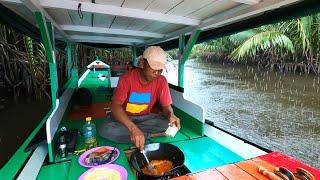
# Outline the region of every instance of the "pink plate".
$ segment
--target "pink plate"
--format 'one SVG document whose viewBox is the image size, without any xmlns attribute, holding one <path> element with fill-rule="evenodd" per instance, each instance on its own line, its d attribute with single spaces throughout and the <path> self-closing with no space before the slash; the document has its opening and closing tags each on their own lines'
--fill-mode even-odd
<svg viewBox="0 0 320 180">
<path fill-rule="evenodd" d="M 81 175 L 78 180 L 84 180 L 86 176 L 94 171 L 95 169 L 100 168 L 110 169 L 115 170 L 119 172 L 121 177 L 121 180 L 127 180 L 127 172 L 125 168 L 119 165 L 113 164 L 106 164 L 102 165 L 96 166 L 88 170 Z"/>
<path fill-rule="evenodd" d="M 78 160 L 79 164 L 82 166 L 90 168 L 92 167 L 96 167 L 98 166 L 91 165 L 87 165 L 85 162 L 86 157 L 91 153 L 95 151 L 100 148 L 104 148 L 103 147 L 107 148 L 111 150 L 113 150 L 114 147 L 108 146 L 99 146 L 101 147 L 96 147 L 89 150 L 88 150 L 81 155 Z M 120 153 L 120 151 L 116 148 L 115 147 L 115 151 L 113 155 L 113 156 L 109 162 L 105 164 L 109 164 L 113 162 L 119 157 Z"/>
</svg>

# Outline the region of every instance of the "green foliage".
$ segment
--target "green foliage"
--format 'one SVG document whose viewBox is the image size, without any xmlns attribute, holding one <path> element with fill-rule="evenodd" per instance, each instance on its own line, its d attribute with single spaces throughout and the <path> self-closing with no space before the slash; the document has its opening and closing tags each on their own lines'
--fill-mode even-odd
<svg viewBox="0 0 320 180">
<path fill-rule="evenodd" d="M 168 59 L 169 59 L 169 61 L 173 59 L 178 59 L 179 57 L 178 56 L 179 50 L 180 49 L 176 48 L 168 51 L 166 51 Z"/>
<path fill-rule="evenodd" d="M 225 38 L 221 38 L 217 40 L 213 40 L 199 44 L 195 45 L 192 50 L 191 55 L 192 58 L 201 58 L 204 53 L 208 52 L 219 53 L 223 53 L 230 52 L 230 47 L 229 45 L 231 44 L 228 38 L 227 37 Z"/>
<path fill-rule="evenodd" d="M 259 31 L 255 29 L 250 29 L 252 30 L 243 31 L 236 34 L 230 35 L 229 39 L 231 40 L 229 41 L 235 45 L 239 45 L 243 42 L 257 34 Z"/>
<path fill-rule="evenodd" d="M 222 55 L 228 54 L 229 60 L 236 60 L 240 61 L 249 59 L 254 59 L 257 57 L 265 57 L 256 59 L 260 61 L 265 59 L 266 60 L 274 62 L 282 62 L 287 61 L 305 63 L 312 68 L 315 73 L 317 73 L 316 66 L 320 56 L 320 14 L 309 16 L 265 26 L 245 31 L 225 37 L 209 41 L 195 46 L 192 52 L 192 56 L 198 58 L 204 58 L 207 60 L 211 58 L 216 59 L 218 55 L 224 54 Z M 318 72 L 320 72 L 320 68 L 318 68 Z"/>
<path fill-rule="evenodd" d="M 48 62 L 46 59 L 45 49 L 43 44 L 36 41 L 29 37 L 19 33 L 12 28 L 8 26 L 0 24 L 0 69 L 4 70 L 0 72 L 0 84 L 7 88 L 12 89 L 14 100 L 18 99 L 18 96 L 22 94 L 27 96 L 29 98 L 35 97 L 37 100 L 46 98 L 44 99 L 49 99 L 51 98 L 48 91 L 50 84 L 50 79 L 48 71 Z M 64 58 L 63 54 L 58 51 L 56 53 L 56 60 L 59 66 L 57 70 L 61 72 L 58 75 L 61 81 L 64 77 L 65 72 L 64 63 Z M 25 91 L 24 93 L 20 93 L 20 91 Z"/>
<path fill-rule="evenodd" d="M 280 32 L 276 31 L 262 31 L 252 36 L 246 40 L 233 51 L 230 56 L 232 60 L 238 59 L 238 60 L 245 57 L 252 57 L 257 55 L 257 53 L 265 51 L 272 50 L 280 52 L 283 52 L 283 50 L 287 51 L 290 53 L 294 53 L 294 47 L 292 41 L 287 36 Z"/>
</svg>

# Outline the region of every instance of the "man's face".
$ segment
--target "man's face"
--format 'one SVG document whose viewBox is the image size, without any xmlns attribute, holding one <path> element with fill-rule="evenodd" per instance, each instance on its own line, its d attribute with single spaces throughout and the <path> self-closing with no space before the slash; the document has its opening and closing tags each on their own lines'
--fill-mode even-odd
<svg viewBox="0 0 320 180">
<path fill-rule="evenodd" d="M 163 70 L 162 69 L 160 70 L 156 70 L 152 69 L 147 61 L 148 60 L 144 60 L 143 68 L 143 72 L 145 79 L 149 82 L 150 82 L 155 79 L 159 77 L 161 74 Z"/>
</svg>

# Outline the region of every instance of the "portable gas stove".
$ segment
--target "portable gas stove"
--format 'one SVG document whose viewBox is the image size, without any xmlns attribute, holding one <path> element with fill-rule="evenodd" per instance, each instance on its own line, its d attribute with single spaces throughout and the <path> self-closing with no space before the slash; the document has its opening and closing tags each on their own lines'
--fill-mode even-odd
<svg viewBox="0 0 320 180">
<path fill-rule="evenodd" d="M 168 176 L 159 178 L 150 178 L 150 176 L 146 176 L 141 173 L 134 171 L 136 174 L 137 179 L 140 180 L 166 180 L 176 177 L 182 176 L 187 174 L 191 172 L 186 166 L 183 166 L 175 172 L 172 176 Z"/>
</svg>

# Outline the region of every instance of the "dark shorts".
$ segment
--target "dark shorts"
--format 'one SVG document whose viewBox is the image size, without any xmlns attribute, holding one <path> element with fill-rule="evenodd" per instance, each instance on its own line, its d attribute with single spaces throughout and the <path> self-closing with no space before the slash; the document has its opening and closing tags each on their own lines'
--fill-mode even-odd
<svg viewBox="0 0 320 180">
<path fill-rule="evenodd" d="M 152 135 L 154 133 L 161 133 L 165 131 L 168 127 L 168 119 L 166 118 L 161 114 L 150 113 L 150 114 L 139 116 L 129 116 L 129 117 L 140 129 L 144 134 L 145 135 L 145 139 L 149 139 Z M 113 118 L 102 124 L 98 127 L 98 131 L 101 136 L 112 141 L 119 143 L 127 143 L 131 142 L 130 138 L 130 134 L 127 128 L 119 122 Z"/>
</svg>

